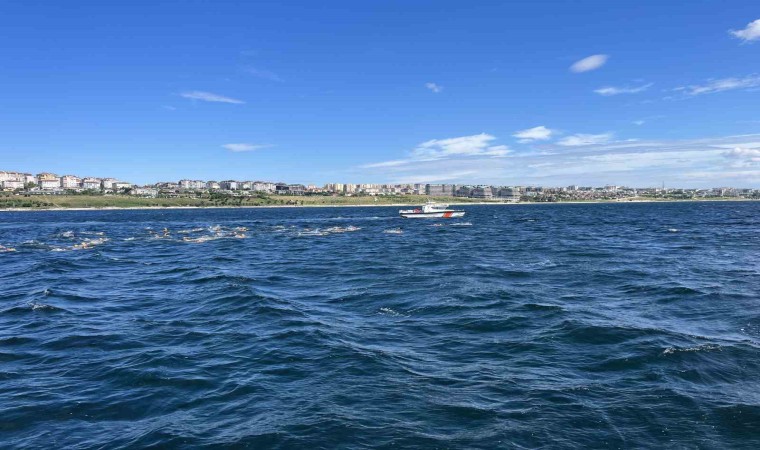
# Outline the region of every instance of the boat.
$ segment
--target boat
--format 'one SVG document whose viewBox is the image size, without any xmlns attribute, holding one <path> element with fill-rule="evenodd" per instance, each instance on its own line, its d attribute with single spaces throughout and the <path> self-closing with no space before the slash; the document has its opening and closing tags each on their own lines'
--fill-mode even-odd
<svg viewBox="0 0 760 450">
<path fill-rule="evenodd" d="M 422 207 L 408 210 L 400 210 L 399 213 L 402 218 L 448 218 L 463 217 L 466 211 L 460 210 L 449 209 L 449 205 L 430 201 L 423 205 Z"/>
</svg>

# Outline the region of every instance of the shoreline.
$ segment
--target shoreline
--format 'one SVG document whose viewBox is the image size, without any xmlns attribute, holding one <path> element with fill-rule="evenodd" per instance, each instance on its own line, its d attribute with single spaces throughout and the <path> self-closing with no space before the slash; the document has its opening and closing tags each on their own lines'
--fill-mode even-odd
<svg viewBox="0 0 760 450">
<path fill-rule="evenodd" d="M 57 211 L 111 211 L 134 210 L 180 210 L 233 209 L 268 209 L 273 208 L 277 209 L 312 208 L 356 208 L 379 207 L 405 207 L 414 206 L 414 203 L 374 204 L 369 203 L 365 204 L 321 204 L 299 205 L 219 206 L 134 206 L 74 207 L 30 208 L 0 208 L 0 213 L 7 212 L 34 212 Z M 608 200 L 574 201 L 546 202 L 451 202 L 446 204 L 454 206 L 482 205 L 503 206 L 532 205 L 591 204 L 620 204 L 643 203 L 682 203 L 721 202 L 751 202 L 760 200 L 743 198 L 731 199 L 685 199 L 681 200 L 669 199 L 652 199 Z"/>
</svg>

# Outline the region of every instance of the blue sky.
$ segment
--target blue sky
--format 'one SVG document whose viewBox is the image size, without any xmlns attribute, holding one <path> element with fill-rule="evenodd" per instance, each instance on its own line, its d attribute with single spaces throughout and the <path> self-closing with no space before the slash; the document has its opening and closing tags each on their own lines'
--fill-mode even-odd
<svg viewBox="0 0 760 450">
<path fill-rule="evenodd" d="M 138 183 L 180 179 L 257 179 L 321 184 L 327 182 L 444 182 L 534 185 L 602 184 L 760 187 L 760 4 L 756 1 L 480 1 L 293 1 L 289 2 L 193 1 L 70 2 L 5 0 L 0 6 L 3 44 L 0 48 L 0 170 L 41 171 L 115 177 Z"/>
</svg>

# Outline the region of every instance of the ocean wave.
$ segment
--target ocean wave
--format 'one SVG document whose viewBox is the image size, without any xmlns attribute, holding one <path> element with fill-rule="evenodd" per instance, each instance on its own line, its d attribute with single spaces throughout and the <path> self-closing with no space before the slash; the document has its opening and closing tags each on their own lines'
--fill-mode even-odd
<svg viewBox="0 0 760 450">
<path fill-rule="evenodd" d="M 197 233 L 202 232 L 207 230 L 207 228 L 199 227 L 196 228 L 181 230 L 178 231 L 179 234 L 186 234 Z"/>
<path fill-rule="evenodd" d="M 382 307 L 378 309 L 379 314 L 392 316 L 397 317 L 409 317 L 409 315 L 407 314 L 403 314 L 389 307 Z"/>
<path fill-rule="evenodd" d="M 760 371 L 760 321 L 757 259 L 759 202 L 728 207 L 716 204 L 466 206 L 471 228 L 449 228 L 457 221 L 408 222 L 396 217 L 395 209 L 220 209 L 14 213 L 0 217 L 0 241 L 20 254 L 0 254 L 0 380 L 3 414 L 0 448 L 243 447 L 405 448 L 674 447 L 754 448 L 757 440 L 757 375 Z M 72 251 L 80 241 L 110 238 L 92 250 Z M 536 218 L 541 222 L 516 224 L 515 218 Z M 209 240 L 204 244 L 184 243 L 183 238 Z M 297 237 L 311 230 L 325 237 Z M 169 236 L 154 241 L 146 227 L 156 234 Z M 679 246 L 695 238 L 693 249 Z M 670 235 L 671 225 L 685 231 Z"/>
<path fill-rule="evenodd" d="M 32 302 L 28 304 L 32 311 L 65 311 L 65 309 L 52 305 L 48 304 L 33 302 Z"/>
<path fill-rule="evenodd" d="M 302 237 L 317 236 L 326 236 L 334 234 L 339 234 L 355 232 L 361 230 L 362 228 L 356 226 L 350 225 L 346 227 L 336 226 L 324 228 L 317 228 L 313 229 L 309 228 L 304 229 L 297 232 L 296 236 Z"/>
<path fill-rule="evenodd" d="M 721 351 L 722 347 L 717 344 L 704 344 L 699 346 L 691 347 L 669 347 L 662 351 L 662 355 L 669 355 L 682 352 L 698 352 L 705 351 L 703 352 L 714 351 Z"/>
</svg>

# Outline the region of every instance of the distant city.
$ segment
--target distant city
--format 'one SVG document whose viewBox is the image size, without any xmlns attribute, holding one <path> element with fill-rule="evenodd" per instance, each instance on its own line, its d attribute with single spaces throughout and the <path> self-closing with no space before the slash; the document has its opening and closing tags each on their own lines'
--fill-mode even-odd
<svg viewBox="0 0 760 450">
<path fill-rule="evenodd" d="M 81 194 L 102 195 L 115 194 L 149 198 L 165 198 L 202 195 L 213 193 L 232 196 L 275 195 L 388 196 L 421 195 L 433 197 L 455 197 L 514 202 L 523 201 L 551 201 L 621 199 L 642 197 L 701 198 L 760 198 L 760 189 L 727 187 L 701 189 L 652 187 L 633 187 L 610 185 L 598 187 L 573 185 L 562 187 L 477 185 L 416 183 L 400 184 L 373 184 L 329 183 L 322 186 L 263 181 L 243 181 L 237 180 L 209 181 L 185 179 L 144 185 L 138 185 L 113 178 L 81 177 L 74 175 L 59 175 L 46 172 L 35 174 L 0 170 L 0 188 L 6 192 L 29 195 L 74 195 Z"/>
</svg>

